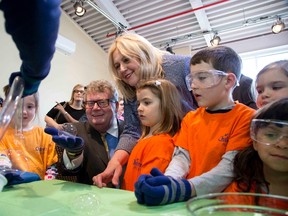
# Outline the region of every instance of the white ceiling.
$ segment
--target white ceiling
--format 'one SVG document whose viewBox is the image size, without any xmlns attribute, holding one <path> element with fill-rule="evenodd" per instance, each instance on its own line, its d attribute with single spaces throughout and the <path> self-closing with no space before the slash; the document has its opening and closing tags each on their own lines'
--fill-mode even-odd
<svg viewBox="0 0 288 216">
<path fill-rule="evenodd" d="M 76 0 L 62 0 L 61 6 L 64 12 L 92 38 L 106 53 L 115 37 L 115 34 L 119 29 L 120 24 L 126 27 L 125 30 L 135 32 L 143 36 L 147 39 L 154 45 L 165 50 L 167 46 L 171 46 L 175 49 L 187 47 L 192 50 L 200 49 L 209 46 L 215 31 L 221 38 L 221 44 L 229 43 L 270 34 L 272 25 L 276 20 L 276 16 L 280 16 L 286 24 L 285 32 L 288 30 L 288 0 L 183 0 L 84 0 L 84 7 L 87 11 L 83 17 L 79 17 L 75 15 L 73 5 Z"/>
</svg>

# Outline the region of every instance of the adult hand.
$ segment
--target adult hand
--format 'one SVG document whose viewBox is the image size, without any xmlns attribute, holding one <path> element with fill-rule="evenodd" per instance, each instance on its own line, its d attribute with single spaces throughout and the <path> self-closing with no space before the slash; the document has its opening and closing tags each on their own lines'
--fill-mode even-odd
<svg viewBox="0 0 288 216">
<path fill-rule="evenodd" d="M 64 107 L 59 103 L 57 103 L 57 105 L 53 108 L 58 110 L 62 113 L 65 113 L 66 111 Z"/>
<path fill-rule="evenodd" d="M 18 170 L 16 171 L 14 170 L 10 172 L 8 171 L 5 172 L 4 175 L 6 178 L 8 182 L 7 185 L 15 185 L 23 183 L 27 183 L 35 181 L 41 180 L 38 174 L 31 172 L 27 172 Z"/>
<path fill-rule="evenodd" d="M 75 136 L 68 133 L 62 130 L 59 136 L 59 132 L 56 128 L 48 127 L 44 129 L 45 133 L 52 135 L 52 139 L 56 144 L 65 149 L 69 152 L 74 153 L 78 153 L 82 151 L 84 147 L 84 140 L 80 137 Z"/>
<path fill-rule="evenodd" d="M 135 186 L 135 195 L 139 204 L 144 204 L 153 206 L 156 205 L 160 205 L 189 200 L 188 199 L 191 197 L 192 188 L 190 183 L 185 179 L 177 180 L 173 178 L 168 176 L 164 176 L 157 168 L 153 168 L 150 172 L 151 176 L 147 175 L 141 175 L 138 179 L 134 186 Z"/>
<path fill-rule="evenodd" d="M 111 159 L 106 168 L 103 172 L 97 175 L 92 178 L 93 184 L 100 188 L 105 187 L 106 187 L 108 183 L 112 181 L 112 184 L 116 186 L 119 185 L 119 179 L 122 173 L 122 166 L 118 160 L 113 160 Z"/>
</svg>

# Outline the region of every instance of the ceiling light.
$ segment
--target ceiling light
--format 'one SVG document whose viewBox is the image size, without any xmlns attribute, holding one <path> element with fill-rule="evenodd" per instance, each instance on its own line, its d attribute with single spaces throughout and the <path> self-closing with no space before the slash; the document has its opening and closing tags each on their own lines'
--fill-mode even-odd
<svg viewBox="0 0 288 216">
<path fill-rule="evenodd" d="M 73 6 L 75 10 L 75 14 L 80 17 L 82 17 L 86 12 L 86 10 L 83 6 L 83 1 L 81 0 L 79 1 L 77 1 Z"/>
<path fill-rule="evenodd" d="M 172 49 L 172 47 L 168 46 L 166 49 L 166 51 L 172 53 L 170 54 L 175 54 Z"/>
<path fill-rule="evenodd" d="M 210 40 L 210 44 L 213 46 L 218 46 L 220 44 L 221 40 L 221 38 L 216 34 L 215 33 L 212 40 Z"/>
<path fill-rule="evenodd" d="M 283 21 L 282 21 L 280 17 L 277 17 L 277 21 L 273 24 L 271 28 L 273 33 L 276 34 L 280 33 L 285 27 L 285 25 Z"/>
</svg>

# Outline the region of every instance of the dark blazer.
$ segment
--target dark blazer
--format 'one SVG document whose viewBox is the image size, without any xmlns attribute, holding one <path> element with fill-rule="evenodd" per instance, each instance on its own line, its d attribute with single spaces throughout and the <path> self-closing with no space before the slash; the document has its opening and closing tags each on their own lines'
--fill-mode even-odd
<svg viewBox="0 0 288 216">
<path fill-rule="evenodd" d="M 92 177 L 104 171 L 108 164 L 109 160 L 105 147 L 101 138 L 101 134 L 96 130 L 87 122 L 78 122 L 73 124 L 77 129 L 77 135 L 84 139 L 85 144 L 84 149 L 84 156 L 82 165 L 78 169 L 71 171 L 65 170 L 69 172 L 77 175 L 77 182 L 92 185 Z M 123 128 L 124 122 L 118 120 L 118 138 L 122 134 Z"/>
</svg>

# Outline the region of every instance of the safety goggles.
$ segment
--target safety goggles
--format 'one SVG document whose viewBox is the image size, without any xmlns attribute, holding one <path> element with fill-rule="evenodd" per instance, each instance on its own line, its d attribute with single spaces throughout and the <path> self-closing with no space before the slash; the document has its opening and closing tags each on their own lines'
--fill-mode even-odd
<svg viewBox="0 0 288 216">
<path fill-rule="evenodd" d="M 285 140 L 288 145 L 288 122 L 286 121 L 271 120 L 261 119 L 255 119 L 251 121 L 250 130 L 250 134 L 252 139 L 257 142 L 262 144 L 269 145 L 273 145 L 277 144 L 281 140 Z"/>
<path fill-rule="evenodd" d="M 200 71 L 186 76 L 186 82 L 190 91 L 192 90 L 192 85 L 198 88 L 210 88 L 215 86 L 219 84 L 222 78 L 228 75 L 229 74 L 222 71 L 216 70 L 209 70 L 207 71 Z"/>
</svg>

